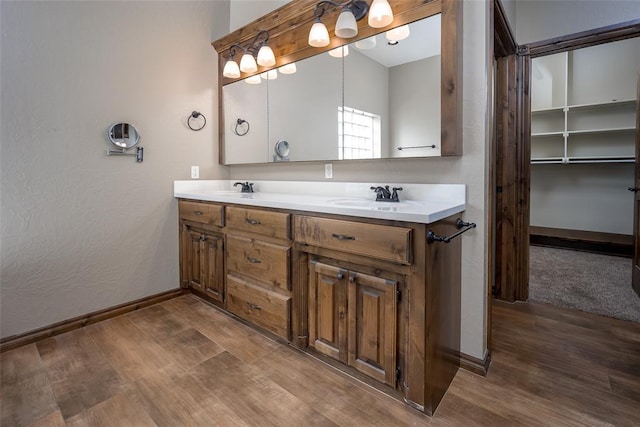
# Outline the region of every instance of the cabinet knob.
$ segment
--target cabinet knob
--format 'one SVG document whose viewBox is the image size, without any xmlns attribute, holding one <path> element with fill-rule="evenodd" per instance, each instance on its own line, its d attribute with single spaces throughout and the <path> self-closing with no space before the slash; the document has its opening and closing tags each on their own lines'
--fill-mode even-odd
<svg viewBox="0 0 640 427">
<path fill-rule="evenodd" d="M 246 259 L 251 263 L 256 264 L 260 264 L 261 262 L 261 260 L 251 257 L 247 256 Z"/>
<path fill-rule="evenodd" d="M 640 188 L 636 187 L 632 187 L 628 188 L 628 190 L 635 193 L 636 192 L 640 191 Z"/>
<path fill-rule="evenodd" d="M 341 234 L 332 233 L 332 237 L 337 239 L 340 240 L 355 240 L 355 237 Z"/>
<path fill-rule="evenodd" d="M 195 215 L 199 216 L 203 215 L 203 212 L 198 210 L 194 210 L 196 211 L 193 211 Z"/>
<path fill-rule="evenodd" d="M 261 224 L 260 221 L 248 218 L 245 218 L 246 223 L 250 224 L 251 225 L 257 225 Z"/>
</svg>

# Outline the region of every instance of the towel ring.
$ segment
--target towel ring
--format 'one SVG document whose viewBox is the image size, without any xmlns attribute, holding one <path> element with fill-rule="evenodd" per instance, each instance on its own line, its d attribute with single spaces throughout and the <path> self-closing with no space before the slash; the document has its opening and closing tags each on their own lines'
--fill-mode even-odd
<svg viewBox="0 0 640 427">
<path fill-rule="evenodd" d="M 202 113 L 195 111 L 193 111 L 189 117 L 187 123 L 189 128 L 194 131 L 199 131 L 203 129 L 206 125 L 206 118 Z M 202 125 L 198 128 L 194 128 L 191 124 L 191 120 L 199 118 L 200 117 L 202 117 L 204 121 Z"/>
</svg>

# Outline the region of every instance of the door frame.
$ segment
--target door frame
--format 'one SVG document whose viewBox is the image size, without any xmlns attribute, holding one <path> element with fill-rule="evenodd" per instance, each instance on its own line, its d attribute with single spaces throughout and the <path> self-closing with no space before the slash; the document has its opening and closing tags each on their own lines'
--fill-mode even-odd
<svg viewBox="0 0 640 427">
<path fill-rule="evenodd" d="M 514 139 L 504 138 L 495 140 L 495 154 L 492 158 L 492 165 L 495 170 L 504 172 L 496 175 L 496 184 L 490 193 L 490 206 L 494 207 L 497 234 L 494 258 L 495 267 L 494 297 L 510 301 L 524 301 L 528 300 L 529 276 L 529 230 L 530 176 L 531 171 L 530 158 L 530 130 L 531 122 L 529 93 L 531 85 L 530 76 L 531 59 L 538 57 L 626 39 L 640 36 L 640 19 L 634 20 L 528 44 L 518 47 L 517 90 L 518 100 L 515 104 L 515 110 L 510 103 L 508 114 L 513 117 L 520 130 L 512 133 Z M 502 197 L 497 197 L 498 192 L 494 189 L 502 187 Z M 496 115 L 493 120 L 495 125 L 500 116 Z M 503 195 L 508 189 L 507 198 Z M 499 155 L 504 152 L 511 155 Z M 510 167 L 509 161 L 515 162 Z"/>
</svg>

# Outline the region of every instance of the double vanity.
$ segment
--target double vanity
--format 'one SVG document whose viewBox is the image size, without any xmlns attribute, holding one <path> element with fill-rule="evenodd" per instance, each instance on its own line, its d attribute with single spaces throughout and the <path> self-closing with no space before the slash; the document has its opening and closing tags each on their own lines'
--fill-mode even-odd
<svg viewBox="0 0 640 427">
<path fill-rule="evenodd" d="M 308 352 L 420 410 L 432 415 L 459 366 L 460 320 L 460 238 L 446 239 L 461 232 L 460 217 L 465 208 L 465 185 L 399 184 L 399 201 L 377 201 L 372 188 L 383 183 L 366 183 L 258 181 L 252 183 L 254 192 L 244 192 L 232 181 L 175 181 L 174 194 L 179 203 L 181 285 L 274 338 Z"/>
</svg>

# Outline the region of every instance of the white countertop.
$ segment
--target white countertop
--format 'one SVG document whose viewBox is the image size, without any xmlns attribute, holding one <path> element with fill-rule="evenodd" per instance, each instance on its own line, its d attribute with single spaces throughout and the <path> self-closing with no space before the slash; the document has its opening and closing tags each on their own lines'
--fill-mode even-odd
<svg viewBox="0 0 640 427">
<path fill-rule="evenodd" d="M 465 210 L 466 188 L 464 184 L 420 184 L 289 181 L 248 181 L 254 183 L 254 193 L 240 193 L 240 186 L 232 187 L 235 181 L 225 180 L 191 180 L 187 181 L 174 181 L 174 197 L 178 198 L 303 211 L 421 223 L 429 224 Z M 375 194 L 369 187 L 381 185 L 404 188 L 399 193 L 400 202 L 375 202 Z"/>
</svg>

